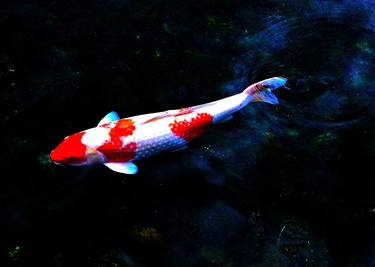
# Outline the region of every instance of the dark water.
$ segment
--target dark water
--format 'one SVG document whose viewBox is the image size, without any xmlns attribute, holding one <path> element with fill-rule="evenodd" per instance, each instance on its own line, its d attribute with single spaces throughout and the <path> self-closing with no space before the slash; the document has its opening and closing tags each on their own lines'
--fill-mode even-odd
<svg viewBox="0 0 375 267">
<path fill-rule="evenodd" d="M 0 250 L 1 266 L 155 266 L 375 266 L 375 181 L 373 171 L 375 156 L 374 102 L 375 98 L 375 2 L 371 1 L 165 1 L 101 0 L 89 1 L 30 1 L 0 2 L 0 115 L 1 143 L 0 164 L 2 172 L 0 182 Z M 240 92 L 248 84 L 275 75 L 288 77 L 290 90 L 278 91 L 280 106 L 259 103 L 250 105 L 236 115 L 232 121 L 213 127 L 187 150 L 139 162 L 139 174 L 131 177 L 112 172 L 101 166 L 86 168 L 63 168 L 50 163 L 48 153 L 67 135 L 94 126 L 108 111 L 115 110 L 123 117 L 204 103 Z"/>
</svg>

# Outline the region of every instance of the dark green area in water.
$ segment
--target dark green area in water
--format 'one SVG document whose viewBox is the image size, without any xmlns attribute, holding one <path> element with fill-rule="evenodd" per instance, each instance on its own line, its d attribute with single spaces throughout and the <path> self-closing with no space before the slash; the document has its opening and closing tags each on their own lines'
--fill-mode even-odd
<svg viewBox="0 0 375 267">
<path fill-rule="evenodd" d="M 371 1 L 348 1 L 344 4 L 336 1 L 229 1 L 225 0 L 173 1 L 96 0 L 92 1 L 31 1 L 0 2 L 0 168 L 0 266 L 216 266 L 229 267 L 256 266 L 375 266 L 375 181 L 372 169 L 375 156 L 374 100 L 375 96 L 375 8 Z M 115 110 L 123 117 L 204 103 L 240 92 L 249 84 L 275 75 L 288 77 L 290 90 L 279 90 L 280 106 L 257 103 L 248 106 L 227 123 L 213 127 L 187 150 L 152 158 L 138 163 L 140 171 L 137 176 L 127 176 L 112 172 L 101 166 L 82 168 L 65 168 L 51 164 L 49 153 L 65 136 L 94 126 L 108 111 Z"/>
</svg>

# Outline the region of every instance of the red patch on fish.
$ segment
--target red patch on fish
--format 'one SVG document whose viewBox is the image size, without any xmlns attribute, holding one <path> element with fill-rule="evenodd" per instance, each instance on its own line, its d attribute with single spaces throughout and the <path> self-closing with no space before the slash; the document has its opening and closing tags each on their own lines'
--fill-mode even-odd
<svg viewBox="0 0 375 267">
<path fill-rule="evenodd" d="M 111 135 L 120 136 L 127 136 L 132 135 L 134 131 L 136 128 L 134 124 L 133 120 L 129 119 L 121 119 L 116 122 L 115 121 L 115 125 L 111 130 L 109 134 Z"/>
<path fill-rule="evenodd" d="M 131 142 L 129 143 L 119 150 L 108 150 L 104 152 L 103 152 L 106 157 L 108 162 L 127 162 L 133 159 L 134 159 L 137 146 L 136 142 Z"/>
<path fill-rule="evenodd" d="M 173 121 L 175 122 L 170 123 L 169 126 L 171 130 L 175 135 L 180 137 L 187 141 L 189 141 L 199 136 L 204 133 L 204 131 L 208 125 L 212 122 L 213 118 L 214 117 L 207 113 L 198 113 L 197 115 L 189 120 L 185 119 L 180 121 L 176 120 Z"/>
<path fill-rule="evenodd" d="M 75 134 L 68 137 L 54 150 L 52 151 L 50 156 L 53 161 L 64 163 L 80 163 L 86 160 L 85 154 L 86 150 L 86 146 L 81 142 L 82 137 L 85 133 L 86 132 L 81 132 L 76 134 Z M 73 155 L 74 159 L 69 156 Z"/>
<path fill-rule="evenodd" d="M 136 128 L 132 119 L 122 119 L 116 122 L 115 121 L 115 126 L 111 128 L 112 124 L 110 123 L 103 125 L 104 128 L 110 128 L 109 137 L 110 135 L 109 141 L 105 142 L 104 144 L 97 148 L 97 150 L 103 153 L 107 158 L 108 162 L 123 162 L 128 161 L 134 158 L 136 147 L 136 142 L 131 142 L 123 147 L 123 141 L 122 139 L 133 134 L 133 133 Z"/>
</svg>

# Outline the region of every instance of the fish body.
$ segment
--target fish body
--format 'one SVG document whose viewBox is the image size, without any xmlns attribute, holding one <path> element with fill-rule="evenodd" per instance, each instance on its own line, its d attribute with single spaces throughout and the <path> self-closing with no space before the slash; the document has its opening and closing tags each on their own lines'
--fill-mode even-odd
<svg viewBox="0 0 375 267">
<path fill-rule="evenodd" d="M 284 86 L 286 82 L 286 78 L 274 77 L 254 84 L 250 86 L 240 93 L 229 97 L 205 104 L 179 109 L 141 115 L 120 119 L 116 112 L 110 112 L 99 122 L 98 126 L 66 137 L 50 154 L 51 160 L 57 164 L 78 166 L 96 164 L 103 164 L 114 171 L 129 174 L 134 174 L 139 170 L 134 162 L 166 151 L 174 151 L 186 148 L 189 142 L 203 134 L 210 125 L 229 120 L 234 112 L 238 111 L 249 103 L 261 101 L 277 105 L 278 101 L 272 90 Z"/>
</svg>

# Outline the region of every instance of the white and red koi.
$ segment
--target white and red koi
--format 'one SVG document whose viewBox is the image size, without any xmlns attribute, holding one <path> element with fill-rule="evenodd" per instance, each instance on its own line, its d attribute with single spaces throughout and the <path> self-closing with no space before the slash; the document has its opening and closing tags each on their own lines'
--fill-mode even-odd
<svg viewBox="0 0 375 267">
<path fill-rule="evenodd" d="M 57 164 L 68 165 L 89 165 L 98 163 L 103 164 L 112 170 L 122 173 L 135 174 L 139 168 L 133 162 L 164 151 L 174 151 L 186 148 L 188 143 L 192 140 L 203 134 L 209 125 L 229 120 L 234 112 L 238 111 L 250 102 L 256 102 L 261 101 L 277 105 L 278 101 L 272 90 L 284 86 L 287 80 L 280 77 L 274 77 L 251 85 L 241 93 L 216 101 L 192 107 L 149 114 L 120 119 L 116 112 L 110 112 L 99 122 L 98 126 L 66 137 L 50 154 L 51 160 Z"/>
</svg>

